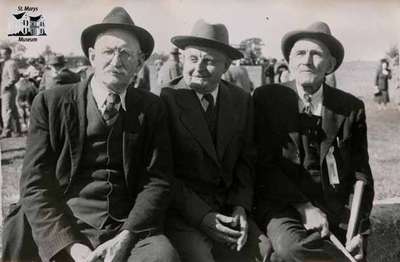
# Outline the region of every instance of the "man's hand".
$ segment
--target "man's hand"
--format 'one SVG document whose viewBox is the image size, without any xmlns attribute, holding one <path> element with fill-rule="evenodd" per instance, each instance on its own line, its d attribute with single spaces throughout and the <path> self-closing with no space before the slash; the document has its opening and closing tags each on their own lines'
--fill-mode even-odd
<svg viewBox="0 0 400 262">
<path fill-rule="evenodd" d="M 346 248 L 354 257 L 357 261 L 361 261 L 364 257 L 364 246 L 365 240 L 362 235 L 359 234 L 355 236 L 347 243 L 346 244 Z"/>
<path fill-rule="evenodd" d="M 233 212 L 232 215 L 233 219 L 232 228 L 236 229 L 236 228 L 240 230 L 241 236 L 238 238 L 236 248 L 237 251 L 240 251 L 246 243 L 248 235 L 248 225 L 246 212 L 244 208 L 240 206 L 236 206 L 238 207 L 235 207 Z"/>
<path fill-rule="evenodd" d="M 92 251 L 89 247 L 80 243 L 73 243 L 73 244 L 67 247 L 66 250 L 67 252 L 75 262 L 80 262 L 87 261 L 88 257 L 91 255 Z"/>
<path fill-rule="evenodd" d="M 203 219 L 200 226 L 203 231 L 210 237 L 214 240 L 231 246 L 237 243 L 242 234 L 240 231 L 230 228 L 233 222 L 233 217 L 225 216 L 221 214 L 214 212 L 209 212 Z"/>
<path fill-rule="evenodd" d="M 309 202 L 301 204 L 295 206 L 298 212 L 300 213 L 303 224 L 307 231 L 308 230 L 316 230 L 320 231 L 321 237 L 323 238 L 329 235 L 329 225 L 326 214 L 323 212 L 318 208 L 314 206 Z"/>
<path fill-rule="evenodd" d="M 95 249 L 87 260 L 87 262 L 95 262 L 99 260 L 105 262 L 118 261 L 122 261 L 126 260 L 126 256 L 127 256 L 133 240 L 133 235 L 128 230 L 124 230 L 115 237 L 102 244 Z"/>
</svg>

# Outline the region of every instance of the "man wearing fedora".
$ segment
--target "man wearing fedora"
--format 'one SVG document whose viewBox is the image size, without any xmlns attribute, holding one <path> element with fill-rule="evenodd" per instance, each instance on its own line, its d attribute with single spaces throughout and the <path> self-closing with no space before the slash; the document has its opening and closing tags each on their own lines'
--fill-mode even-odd
<svg viewBox="0 0 400 262">
<path fill-rule="evenodd" d="M 369 229 L 369 219 L 374 193 L 372 176 L 368 160 L 366 119 L 364 105 L 362 101 L 352 95 L 331 87 L 324 83 L 325 75 L 332 73 L 340 66 L 344 56 L 343 46 L 331 33 L 328 25 L 317 21 L 304 30 L 293 31 L 286 34 L 282 41 L 282 51 L 285 58 L 289 63 L 289 67 L 294 80 L 283 85 L 269 85 L 258 88 L 254 93 L 255 109 L 255 140 L 258 147 L 256 203 L 257 215 L 262 226 L 271 240 L 275 251 L 272 261 L 307 261 L 349 261 L 329 240 L 329 235 L 333 234 L 345 243 L 345 226 L 349 220 L 348 207 L 357 179 L 366 182 L 361 205 L 356 236 L 347 242 L 346 248 L 351 251 L 357 260 L 362 260 Z"/>
<path fill-rule="evenodd" d="M 223 24 L 209 24 L 200 19 L 194 26 L 191 35 L 176 36 L 171 39 L 172 43 L 183 50 L 183 76 L 172 81 L 170 86 L 162 89 L 161 96 L 167 107 L 174 164 L 175 181 L 174 186 L 175 198 L 167 216 L 166 225 L 166 233 L 180 255 L 182 261 L 209 262 L 223 258 L 227 261 L 262 261 L 268 254 L 269 242 L 248 215 L 252 208 L 254 178 L 255 148 L 253 144 L 253 107 L 250 94 L 235 86 L 221 79 L 233 60 L 242 58 L 241 52 L 229 45 L 228 31 Z"/>
<path fill-rule="evenodd" d="M 69 70 L 66 65 L 65 57 L 60 54 L 54 54 L 49 56 L 47 64 L 48 64 L 49 69 L 44 72 L 41 80 L 39 86 L 39 91 L 47 90 L 58 86 L 65 85 L 71 85 L 80 82 L 80 75 Z"/>
<path fill-rule="evenodd" d="M 149 32 L 135 25 L 128 13 L 123 8 L 115 7 L 104 19 L 102 23 L 90 26 L 83 31 L 81 38 L 82 49 L 94 68 L 94 74 L 78 87 L 69 88 L 61 87 L 42 92 L 36 98 L 32 107 L 31 122 L 21 180 L 21 204 L 14 207 L 6 221 L 3 246 L 3 261 L 38 261 L 36 250 L 43 261 L 179 261 L 178 255 L 162 232 L 164 213 L 170 199 L 170 185 L 169 180 L 171 165 L 168 130 L 164 111 L 159 98 L 142 89 L 128 88 L 133 77 L 140 69 L 153 50 L 154 42 Z"/>
</svg>

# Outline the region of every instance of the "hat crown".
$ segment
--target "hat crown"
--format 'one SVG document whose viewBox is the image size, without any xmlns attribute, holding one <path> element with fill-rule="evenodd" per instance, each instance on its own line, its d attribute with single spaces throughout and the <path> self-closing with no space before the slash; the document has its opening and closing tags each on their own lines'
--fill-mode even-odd
<svg viewBox="0 0 400 262">
<path fill-rule="evenodd" d="M 135 25 L 131 17 L 124 8 L 120 7 L 115 7 L 106 15 L 102 22 L 105 23 L 120 24 Z"/>
<path fill-rule="evenodd" d="M 318 33 L 323 33 L 328 35 L 332 35 L 329 26 L 325 23 L 320 21 L 312 23 L 309 27 L 308 25 L 307 30 L 310 31 Z"/>
<path fill-rule="evenodd" d="M 193 27 L 191 34 L 193 36 L 207 39 L 219 42 L 224 44 L 229 45 L 229 36 L 227 28 L 222 24 L 210 24 L 201 19 L 197 21 Z"/>
</svg>

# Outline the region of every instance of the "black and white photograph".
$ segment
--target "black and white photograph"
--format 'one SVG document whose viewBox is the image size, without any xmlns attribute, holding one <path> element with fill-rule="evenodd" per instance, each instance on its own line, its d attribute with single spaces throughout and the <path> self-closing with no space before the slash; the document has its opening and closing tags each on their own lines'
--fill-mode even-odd
<svg viewBox="0 0 400 262">
<path fill-rule="evenodd" d="M 95 0 L 20 0 L 2 0 L 0 11 L 0 161 L 0 261 L 7 262 L 338 262 L 400 262 L 400 0 Z"/>
</svg>

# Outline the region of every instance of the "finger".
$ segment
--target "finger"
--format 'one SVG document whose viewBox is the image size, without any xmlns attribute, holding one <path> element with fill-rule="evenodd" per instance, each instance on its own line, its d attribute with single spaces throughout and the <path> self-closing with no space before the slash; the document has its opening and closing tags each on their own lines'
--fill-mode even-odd
<svg viewBox="0 0 400 262">
<path fill-rule="evenodd" d="M 217 241 L 223 243 L 231 244 L 235 244 L 236 246 L 237 239 L 229 236 L 220 232 L 214 232 L 214 236 L 215 236 Z"/>
<path fill-rule="evenodd" d="M 363 260 L 364 256 L 363 253 L 358 253 L 360 254 L 357 254 L 353 257 L 358 261 L 359 261 Z"/>
<path fill-rule="evenodd" d="M 229 224 L 233 223 L 233 217 L 227 216 L 225 216 L 221 214 L 217 214 L 216 217 L 220 222 L 225 224 Z"/>
<path fill-rule="evenodd" d="M 219 223 L 216 224 L 216 230 L 217 228 L 218 232 L 225 234 L 232 237 L 235 237 L 236 239 L 241 236 L 241 232 L 239 231 L 234 230 Z"/>
<path fill-rule="evenodd" d="M 237 251 L 240 251 L 243 247 L 245 244 L 247 240 L 248 234 L 248 225 L 247 220 L 244 216 L 240 216 L 240 221 L 241 237 L 239 237 L 237 244 Z"/>
</svg>

